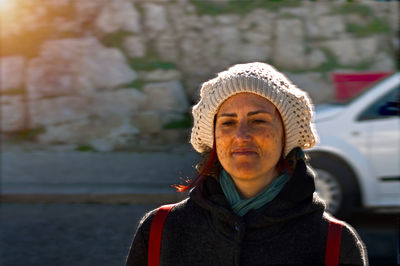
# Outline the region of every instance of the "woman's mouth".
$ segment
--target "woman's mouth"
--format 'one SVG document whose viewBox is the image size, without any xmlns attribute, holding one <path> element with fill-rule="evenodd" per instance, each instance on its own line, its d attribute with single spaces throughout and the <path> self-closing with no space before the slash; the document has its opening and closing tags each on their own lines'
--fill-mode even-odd
<svg viewBox="0 0 400 266">
<path fill-rule="evenodd" d="M 232 153 L 233 156 L 248 156 L 257 155 L 257 153 L 255 151 L 246 149 L 237 149 L 239 150 L 234 150 Z"/>
</svg>

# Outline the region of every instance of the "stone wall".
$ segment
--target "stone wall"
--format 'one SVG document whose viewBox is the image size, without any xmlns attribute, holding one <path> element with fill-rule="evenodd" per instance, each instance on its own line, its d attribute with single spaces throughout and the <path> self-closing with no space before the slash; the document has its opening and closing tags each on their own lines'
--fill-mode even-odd
<svg viewBox="0 0 400 266">
<path fill-rule="evenodd" d="M 334 96 L 330 73 L 340 71 L 396 71 L 394 56 L 398 48 L 398 2 L 359 1 L 350 4 L 345 1 L 320 2 L 306 1 L 291 1 L 275 2 L 267 1 L 132 0 L 42 0 L 39 6 L 34 0 L 12 0 L 0 4 L 1 26 L 1 81 L 2 133 L 13 136 L 27 136 L 42 144 L 71 144 L 78 149 L 94 149 L 104 151 L 142 146 L 171 144 L 187 141 L 187 129 L 190 125 L 190 105 L 197 100 L 199 84 L 234 63 L 257 61 L 269 62 L 286 73 L 293 82 L 310 94 L 316 104 L 332 100 Z"/>
</svg>

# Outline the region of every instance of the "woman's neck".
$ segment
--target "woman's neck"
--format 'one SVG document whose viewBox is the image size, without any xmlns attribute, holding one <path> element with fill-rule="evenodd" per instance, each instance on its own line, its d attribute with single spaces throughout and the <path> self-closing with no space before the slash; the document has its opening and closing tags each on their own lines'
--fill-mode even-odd
<svg viewBox="0 0 400 266">
<path fill-rule="evenodd" d="M 243 198 L 250 198 L 255 196 L 267 187 L 279 176 L 279 171 L 275 168 L 274 167 L 271 171 L 264 175 L 256 177 L 250 178 L 237 178 L 231 175 L 237 189 L 240 194 Z"/>
</svg>

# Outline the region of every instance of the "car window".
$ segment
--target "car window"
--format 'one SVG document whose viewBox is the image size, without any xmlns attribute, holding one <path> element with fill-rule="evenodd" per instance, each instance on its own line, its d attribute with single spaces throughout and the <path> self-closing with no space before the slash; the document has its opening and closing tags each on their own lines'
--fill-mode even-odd
<svg viewBox="0 0 400 266">
<path fill-rule="evenodd" d="M 400 86 L 397 86 L 388 93 L 376 101 L 363 111 L 358 118 L 359 121 L 376 119 L 380 119 L 388 117 L 400 116 L 400 96 L 399 94 Z"/>
</svg>

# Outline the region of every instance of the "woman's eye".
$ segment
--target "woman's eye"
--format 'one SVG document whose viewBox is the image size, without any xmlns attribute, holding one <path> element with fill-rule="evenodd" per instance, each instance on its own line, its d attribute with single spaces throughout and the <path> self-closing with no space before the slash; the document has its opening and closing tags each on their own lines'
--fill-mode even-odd
<svg viewBox="0 0 400 266">
<path fill-rule="evenodd" d="M 222 123 L 222 125 L 227 126 L 233 125 L 235 123 L 232 121 L 226 121 Z"/>
<path fill-rule="evenodd" d="M 262 124 L 267 122 L 264 120 L 259 119 L 252 121 L 256 124 Z"/>
</svg>

